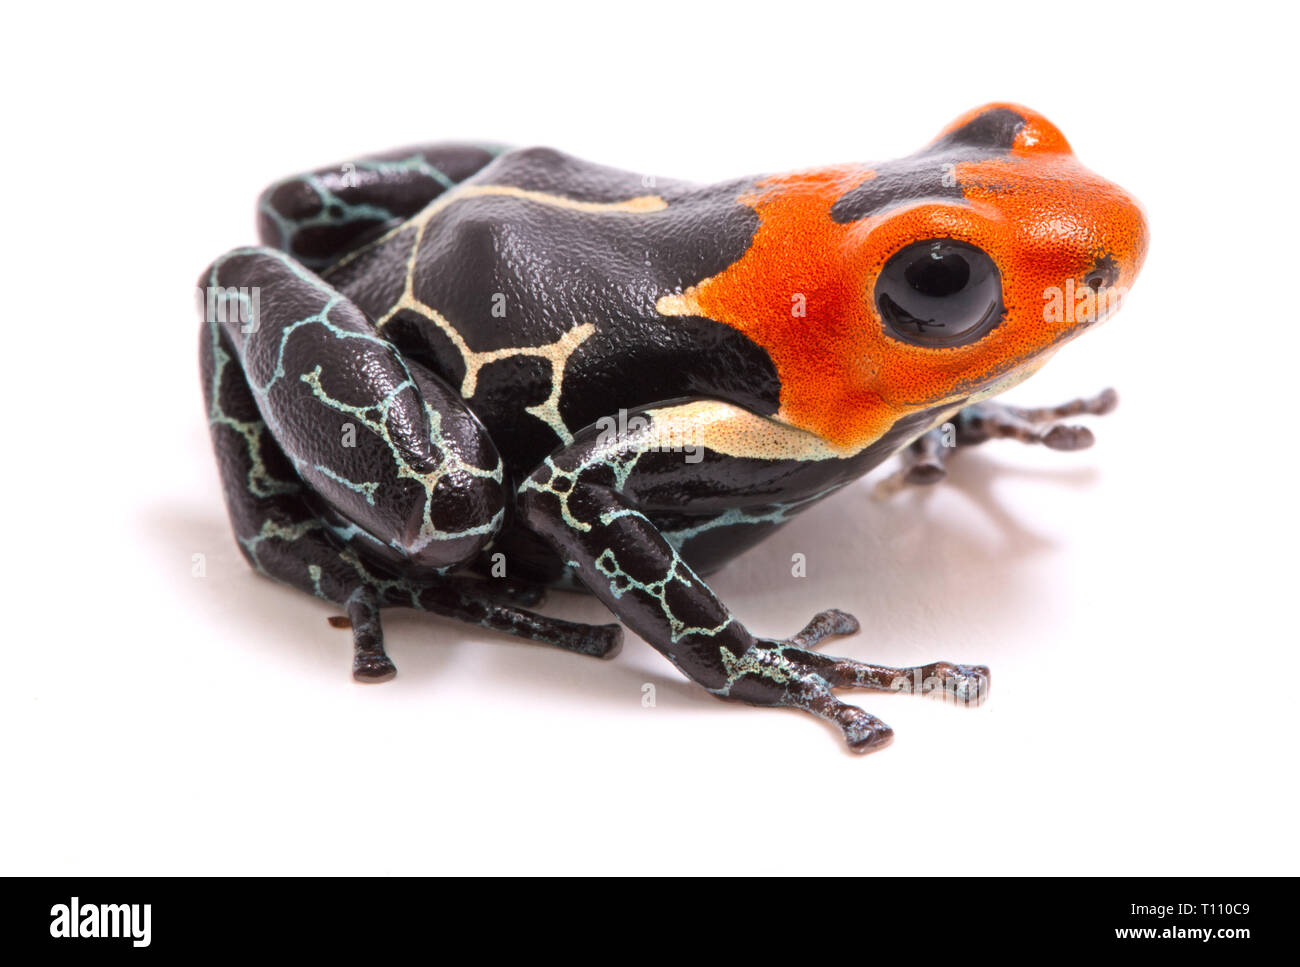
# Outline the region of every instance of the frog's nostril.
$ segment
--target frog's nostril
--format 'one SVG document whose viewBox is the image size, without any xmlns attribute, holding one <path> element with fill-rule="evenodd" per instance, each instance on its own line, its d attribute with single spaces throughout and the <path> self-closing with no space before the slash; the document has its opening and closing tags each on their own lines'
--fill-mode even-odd
<svg viewBox="0 0 1300 967">
<path fill-rule="evenodd" d="M 1097 259 L 1093 266 L 1085 275 L 1085 284 L 1096 291 L 1112 286 L 1118 281 L 1120 274 L 1120 268 L 1118 263 L 1111 255 L 1107 254 Z"/>
</svg>

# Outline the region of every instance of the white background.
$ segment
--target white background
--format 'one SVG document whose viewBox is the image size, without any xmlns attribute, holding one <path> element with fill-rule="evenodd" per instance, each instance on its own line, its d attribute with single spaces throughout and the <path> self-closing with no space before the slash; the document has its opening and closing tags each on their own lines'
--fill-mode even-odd
<svg viewBox="0 0 1300 967">
<path fill-rule="evenodd" d="M 1297 302 L 1294 14 L 1290 7 L 1140 5 L 742 4 L 455 5 L 354 3 L 14 9 L 6 14 L 3 245 L 5 608 L 0 703 L 0 872 L 75 873 L 641 871 L 1296 873 L 1295 407 Z M 988 100 L 1020 100 L 1057 122 L 1086 164 L 1129 189 L 1147 205 L 1153 240 L 1145 272 L 1120 316 L 1071 346 L 1012 399 L 1048 403 L 1115 384 L 1123 398 L 1090 451 L 1063 455 L 1001 442 L 958 456 L 947 485 L 878 503 L 865 480 L 814 509 L 718 576 L 713 587 L 757 633 L 784 636 L 830 605 L 856 613 L 865 628 L 830 650 L 875 662 L 987 661 L 995 672 L 991 701 L 979 711 L 873 692 L 854 698 L 895 727 L 894 745 L 866 759 L 847 754 L 836 731 L 803 714 L 723 704 L 688 682 L 638 638 L 612 663 L 586 659 L 411 612 L 386 613 L 387 642 L 400 676 L 382 687 L 351 682 L 349 633 L 328 627 L 329 606 L 252 574 L 229 535 L 198 389 L 193 281 L 215 255 L 254 239 L 253 201 L 266 182 L 295 171 L 406 143 L 464 137 L 552 145 L 596 161 L 697 180 L 907 154 L 958 114 Z M 554 594 L 550 613 L 604 621 L 594 600 Z M 789 576 L 794 552 L 808 555 L 808 578 Z M 657 686 L 657 707 L 641 707 L 643 683 Z M 191 576 L 193 554 L 206 554 L 207 577 Z"/>
</svg>

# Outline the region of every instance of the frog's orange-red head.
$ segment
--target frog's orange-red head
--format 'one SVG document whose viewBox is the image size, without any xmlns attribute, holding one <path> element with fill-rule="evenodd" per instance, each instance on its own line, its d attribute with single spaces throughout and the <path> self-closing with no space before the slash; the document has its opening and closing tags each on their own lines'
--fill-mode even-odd
<svg viewBox="0 0 1300 967">
<path fill-rule="evenodd" d="M 881 165 L 851 165 L 766 178 L 740 199 L 759 214 L 759 226 L 748 252 L 723 272 L 659 303 L 662 312 L 700 314 L 738 328 L 769 352 L 782 382 L 780 418 L 844 447 L 864 447 L 905 414 L 970 398 L 1030 373 L 1060 344 L 1106 316 L 1136 277 L 1146 252 L 1147 230 L 1141 208 L 1130 195 L 1081 166 L 1061 132 L 1039 114 L 1017 105 L 993 103 L 961 116 L 921 152 Z"/>
</svg>

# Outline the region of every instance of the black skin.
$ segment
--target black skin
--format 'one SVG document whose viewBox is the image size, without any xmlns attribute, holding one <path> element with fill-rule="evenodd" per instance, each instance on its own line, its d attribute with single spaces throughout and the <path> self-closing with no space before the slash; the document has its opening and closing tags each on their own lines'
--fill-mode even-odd
<svg viewBox="0 0 1300 967">
<path fill-rule="evenodd" d="M 495 154 L 469 145 L 433 145 L 380 155 L 278 182 L 260 199 L 259 226 L 264 247 L 232 251 L 202 274 L 201 365 L 210 424 L 232 524 L 246 558 L 262 573 L 344 607 L 354 633 L 356 679 L 381 682 L 396 673 L 382 646 L 381 608 L 415 607 L 590 655 L 611 656 L 622 642 L 619 625 L 583 626 L 528 611 L 546 585 L 586 588 L 686 674 L 718 696 L 754 704 L 797 707 L 836 723 L 855 752 L 879 748 L 893 736 L 887 725 L 831 694 L 838 687 L 940 692 L 968 705 L 984 699 L 988 669 L 939 663 L 900 670 L 822 656 L 811 649 L 825 637 L 855 633 L 858 621 L 841 611 L 823 611 L 787 640 L 766 639 L 749 633 L 699 578 L 754 544 L 798 511 L 872 469 L 931 425 L 938 411 L 913 414 L 853 458 L 783 459 L 703 448 L 691 460 L 656 443 L 669 418 L 705 401 L 740 419 L 774 415 L 781 387 L 767 353 L 733 328 L 702 318 L 661 318 L 654 300 L 715 274 L 746 252 L 756 226 L 756 212 L 736 201 L 749 180 L 702 187 L 600 168 L 543 148 Z M 967 437 L 1006 435 L 982 404 L 955 417 Z M 618 206 L 647 195 L 668 202 L 654 217 Z M 432 203 L 458 182 L 478 193 L 440 208 Z M 983 151 L 1004 150 L 996 124 Z M 847 200 L 847 208 L 880 205 L 876 198 Z M 621 413 L 618 434 L 598 421 Z M 908 451 L 929 453 L 926 433 Z"/>
</svg>

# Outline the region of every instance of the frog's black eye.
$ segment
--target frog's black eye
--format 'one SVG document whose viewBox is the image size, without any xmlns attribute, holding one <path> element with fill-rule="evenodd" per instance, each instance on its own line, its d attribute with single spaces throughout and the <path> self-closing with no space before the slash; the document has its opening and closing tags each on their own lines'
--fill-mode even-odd
<svg viewBox="0 0 1300 967">
<path fill-rule="evenodd" d="M 948 239 L 934 239 L 911 244 L 891 257 L 882 269 L 875 288 L 875 301 L 889 335 L 905 343 L 936 348 L 967 345 L 981 338 L 999 323 L 1004 312 L 1000 274 L 992 259 L 980 249 L 966 243 Z"/>
</svg>

